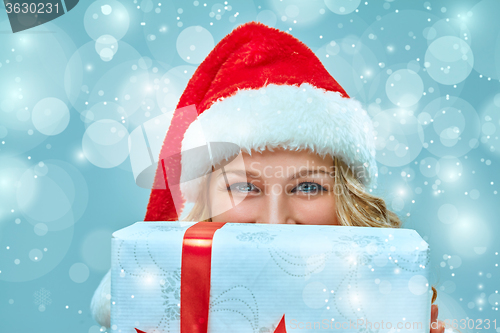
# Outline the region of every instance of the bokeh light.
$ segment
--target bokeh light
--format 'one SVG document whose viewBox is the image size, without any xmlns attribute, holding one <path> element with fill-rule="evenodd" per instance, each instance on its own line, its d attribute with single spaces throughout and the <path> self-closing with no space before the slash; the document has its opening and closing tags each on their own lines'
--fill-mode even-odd
<svg viewBox="0 0 500 333">
<path fill-rule="evenodd" d="M 425 55 L 425 66 L 429 74 L 435 81 L 445 85 L 453 85 L 462 82 L 468 77 L 472 70 L 474 62 L 474 56 L 468 44 L 458 37 L 446 36 L 437 39 L 430 44 Z"/>
<path fill-rule="evenodd" d="M 376 134 L 377 161 L 386 166 L 400 166 L 408 164 L 416 158 L 422 149 L 424 140 L 424 133 L 422 127 L 412 112 L 404 109 L 390 109 L 378 113 L 373 117 L 374 127 Z"/>
<path fill-rule="evenodd" d="M 32 114 L 32 120 L 33 124 L 38 131 L 45 135 L 56 135 L 65 130 L 69 123 L 70 119 L 70 114 L 67 105 L 62 101 L 56 98 L 45 98 L 41 100 L 34 106 Z"/>
<path fill-rule="evenodd" d="M 85 157 L 94 165 L 101 168 L 112 168 L 117 166 L 124 162 L 127 158 L 129 153 L 128 148 L 128 131 L 124 126 L 113 120 L 107 119 L 103 119 L 95 122 L 87 128 L 82 140 L 82 147 Z"/>
<path fill-rule="evenodd" d="M 206 29 L 201 26 L 192 26 L 181 31 L 177 38 L 176 48 L 179 55 L 185 62 L 192 64 L 198 64 L 202 62 L 215 45 L 214 39 L 211 33 Z"/>
<path fill-rule="evenodd" d="M 130 21 L 129 14 L 125 6 L 118 1 L 114 0 L 98 0 L 90 4 L 85 13 L 84 18 L 84 26 L 87 33 L 92 39 L 97 40 L 103 35 L 110 35 L 118 40 L 124 37 L 129 28 Z"/>
</svg>

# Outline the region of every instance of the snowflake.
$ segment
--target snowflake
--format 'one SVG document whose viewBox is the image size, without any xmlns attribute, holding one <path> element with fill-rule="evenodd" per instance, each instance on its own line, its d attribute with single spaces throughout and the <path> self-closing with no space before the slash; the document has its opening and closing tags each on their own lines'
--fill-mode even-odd
<svg viewBox="0 0 500 333">
<path fill-rule="evenodd" d="M 52 301 L 50 297 L 51 294 L 52 293 L 44 288 L 41 288 L 41 289 L 35 292 L 34 295 L 34 303 L 39 306 L 38 309 L 42 312 L 44 311 L 46 306 L 51 304 Z"/>
</svg>

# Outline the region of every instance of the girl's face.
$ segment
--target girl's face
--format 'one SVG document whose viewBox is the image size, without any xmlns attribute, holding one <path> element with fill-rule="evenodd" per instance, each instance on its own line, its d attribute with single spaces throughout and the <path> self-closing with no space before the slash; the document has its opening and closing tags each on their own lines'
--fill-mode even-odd
<svg viewBox="0 0 500 333">
<path fill-rule="evenodd" d="M 274 152 L 267 150 L 261 153 L 253 152 L 251 156 L 243 152 L 236 158 L 222 167 L 218 165 L 210 177 L 208 193 L 213 222 L 254 223 L 330 225 L 338 225 L 334 189 L 335 185 L 333 159 L 329 154 L 323 159 L 318 155 L 307 150 L 295 151 L 273 148 Z"/>
</svg>

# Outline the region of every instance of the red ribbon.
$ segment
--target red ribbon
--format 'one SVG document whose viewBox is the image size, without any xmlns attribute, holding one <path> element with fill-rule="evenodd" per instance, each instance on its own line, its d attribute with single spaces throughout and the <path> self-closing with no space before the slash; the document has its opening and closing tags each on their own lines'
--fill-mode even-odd
<svg viewBox="0 0 500 333">
<path fill-rule="evenodd" d="M 226 222 L 198 222 L 187 229 L 184 235 L 182 249 L 181 275 L 180 308 L 180 333 L 208 333 L 208 322 L 210 291 L 211 261 L 212 242 L 215 232 L 223 226 Z M 283 315 L 274 333 L 286 333 L 285 319 Z M 137 333 L 147 333 L 136 328 Z"/>
</svg>

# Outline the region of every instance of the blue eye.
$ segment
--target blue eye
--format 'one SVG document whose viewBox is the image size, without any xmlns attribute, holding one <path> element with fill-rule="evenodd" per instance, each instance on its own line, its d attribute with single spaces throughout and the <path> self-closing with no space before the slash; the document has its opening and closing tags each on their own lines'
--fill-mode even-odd
<svg viewBox="0 0 500 333">
<path fill-rule="evenodd" d="M 316 183 L 312 182 L 303 182 L 299 184 L 300 185 L 296 188 L 300 187 L 305 184 L 305 193 L 311 194 L 312 193 L 316 193 L 320 190 L 322 191 L 326 191 L 326 189 L 320 185 Z M 292 192 L 293 193 L 295 192 L 295 188 Z M 312 191 L 309 190 L 312 188 Z"/>
<path fill-rule="evenodd" d="M 317 183 L 311 182 L 302 182 L 296 187 L 292 191 L 292 193 L 295 193 L 297 189 L 305 193 L 310 194 L 315 194 L 319 192 L 328 191 L 324 187 Z M 248 182 L 244 183 L 235 183 L 227 187 L 227 191 L 231 191 L 243 193 L 260 192 L 259 188 L 253 184 Z"/>
<path fill-rule="evenodd" d="M 227 188 L 228 191 L 232 191 L 234 187 L 235 188 L 240 188 L 247 189 L 252 186 L 255 187 L 252 183 L 248 183 L 248 182 L 246 183 L 237 183 L 232 185 L 228 187 Z M 248 191 L 244 190 L 242 191 L 238 190 L 240 192 L 246 193 Z M 241 184 L 245 184 L 247 186 L 241 186 L 243 187 L 238 186 Z"/>
</svg>

